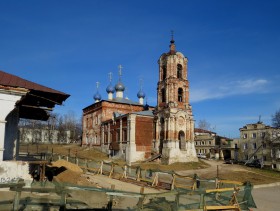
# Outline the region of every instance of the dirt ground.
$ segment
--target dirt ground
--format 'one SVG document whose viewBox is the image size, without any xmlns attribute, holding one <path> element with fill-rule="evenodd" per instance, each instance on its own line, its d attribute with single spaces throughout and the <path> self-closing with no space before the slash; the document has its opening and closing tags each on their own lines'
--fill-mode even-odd
<svg viewBox="0 0 280 211">
<path fill-rule="evenodd" d="M 71 183 L 75 185 L 98 189 L 103 188 L 102 192 L 97 191 L 83 190 L 75 189 L 68 193 L 67 200 L 75 200 L 86 203 L 85 205 L 79 204 L 76 207 L 81 209 L 84 206 L 106 208 L 112 198 L 113 208 L 119 208 L 127 210 L 133 210 L 141 200 L 139 193 L 141 192 L 154 195 L 151 199 L 147 198 L 145 203 L 150 202 L 156 204 L 157 209 L 146 209 L 149 210 L 174 210 L 172 207 L 176 197 L 172 195 L 162 197 L 162 194 L 166 194 L 166 190 L 163 190 L 145 186 L 143 190 L 141 186 L 115 179 L 112 179 L 107 176 L 93 174 L 89 172 L 83 173 L 80 168 L 70 163 L 61 160 L 53 163 L 57 168 L 66 167 L 66 170 L 54 177 L 54 182 Z M 151 169 L 154 171 L 160 170 L 161 171 L 175 172 L 180 175 L 192 177 L 196 173 L 200 179 L 213 179 L 218 176 L 221 179 L 231 180 L 243 182 L 249 181 L 254 185 L 280 182 L 280 172 L 252 168 L 241 165 L 233 164 L 226 164 L 222 161 L 208 160 L 201 160 L 196 163 L 177 163 L 170 165 L 160 165 L 159 162 L 139 163 L 135 163 L 134 166 L 139 166 L 143 169 Z M 79 158 L 83 158 L 91 160 L 109 160 L 108 156 L 92 148 L 86 148 L 75 145 L 24 145 L 19 148 L 21 153 L 31 153 L 51 152 L 63 155 L 77 156 Z M 32 200 L 43 201 L 52 199 L 60 200 L 60 196 L 53 194 L 48 196 L 29 193 L 23 193 L 21 201 Z M 0 197 L 0 200 L 8 200 L 12 201 L 15 193 L 10 191 L 4 192 L 0 191 L 0 195 L 5 197 Z M 194 195 L 192 200 L 197 201 L 201 200 L 198 195 L 197 200 Z M 30 205 L 28 210 L 33 210 L 37 208 Z M 120 196 L 124 190 L 129 195 Z M 119 166 L 125 163 L 122 161 L 118 161 Z M 57 206 L 52 210 L 58 210 Z M 72 203 L 71 208 L 76 206 Z M 159 209 L 160 205 L 164 208 Z M 11 206 L 11 204 L 6 206 Z"/>
<path fill-rule="evenodd" d="M 253 168 L 242 165 L 232 164 L 226 164 L 222 161 L 208 160 L 201 160 L 196 163 L 177 163 L 170 165 L 160 165 L 159 162 L 139 163 L 135 163 L 134 166 L 139 166 L 143 169 L 150 169 L 154 170 L 167 171 L 169 172 L 174 171 L 182 175 L 192 176 L 196 173 L 200 178 L 205 179 L 212 179 L 217 176 L 222 179 L 233 180 L 242 182 L 249 181 L 254 185 L 261 184 L 265 184 L 272 183 L 280 181 L 280 172 L 273 171 Z M 57 154 L 75 156 L 79 158 L 83 158 L 91 160 L 109 160 L 108 156 L 104 154 L 93 148 L 84 147 L 74 144 L 69 145 L 49 144 L 44 144 L 40 145 L 34 144 L 27 145 L 20 145 L 20 153 L 31 153 L 52 152 Z M 125 161 L 115 160 L 113 161 L 116 162 L 120 165 L 124 165 Z"/>
</svg>

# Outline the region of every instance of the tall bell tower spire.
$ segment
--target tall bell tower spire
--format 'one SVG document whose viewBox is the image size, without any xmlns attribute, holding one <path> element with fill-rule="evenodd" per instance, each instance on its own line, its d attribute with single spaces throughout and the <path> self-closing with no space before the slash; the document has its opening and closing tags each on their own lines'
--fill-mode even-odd
<svg viewBox="0 0 280 211">
<path fill-rule="evenodd" d="M 196 153 L 194 145 L 194 124 L 191 105 L 189 103 L 189 82 L 187 78 L 187 69 L 188 60 L 181 52 L 177 52 L 175 46 L 174 33 L 172 30 L 169 52 L 162 54 L 158 61 L 159 67 L 159 79 L 157 87 L 157 104 L 155 112 L 155 126 L 156 130 L 154 139 L 155 143 L 154 146 L 156 146 L 154 150 L 162 154 L 162 162 L 165 164 L 169 164 L 175 162 L 180 162 L 197 161 Z"/>
</svg>

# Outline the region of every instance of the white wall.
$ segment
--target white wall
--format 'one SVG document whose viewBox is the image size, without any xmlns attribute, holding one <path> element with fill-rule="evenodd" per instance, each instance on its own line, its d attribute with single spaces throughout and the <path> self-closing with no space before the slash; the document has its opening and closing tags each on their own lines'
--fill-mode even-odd
<svg viewBox="0 0 280 211">
<path fill-rule="evenodd" d="M 13 157 L 14 153 L 14 152 L 10 150 L 14 150 L 14 148 L 10 148 L 13 144 L 14 146 L 15 136 L 17 139 L 17 130 L 15 127 L 15 125 L 18 120 L 18 112 L 19 111 L 15 110 L 14 111 L 16 102 L 21 99 L 22 96 L 26 94 L 27 93 L 23 91 L 21 92 L 0 89 L 0 143 L 0 160 L 1 162 L 4 158 L 4 153 L 8 159 Z M 4 148 L 7 147 L 7 149 Z M 6 122 L 9 121 L 8 123 Z"/>
</svg>

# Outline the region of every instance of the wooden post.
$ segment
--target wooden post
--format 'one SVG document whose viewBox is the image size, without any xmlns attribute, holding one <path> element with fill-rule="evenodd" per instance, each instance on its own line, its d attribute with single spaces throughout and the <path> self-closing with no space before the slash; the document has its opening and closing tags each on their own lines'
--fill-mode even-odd
<svg viewBox="0 0 280 211">
<path fill-rule="evenodd" d="M 140 197 L 138 201 L 136 206 L 137 206 L 139 210 L 142 210 L 143 208 L 143 204 L 145 199 L 145 195 L 143 195 L 141 194 L 144 194 L 144 187 L 141 187 L 140 192 L 140 194 L 143 196 Z"/>
<path fill-rule="evenodd" d="M 204 206 L 204 194 L 200 194 L 200 203 L 199 207 L 201 210 Z"/>
<path fill-rule="evenodd" d="M 156 172 L 155 175 L 152 185 L 153 186 L 157 186 L 158 184 L 158 172 Z"/>
<path fill-rule="evenodd" d="M 175 185 L 175 181 L 176 175 L 174 174 L 172 174 L 173 179 L 172 177 L 171 188 L 171 190 L 173 190 Z"/>
<path fill-rule="evenodd" d="M 139 181 L 140 181 L 141 169 L 140 167 L 136 168 L 138 169 L 137 176 L 136 180 Z"/>
<path fill-rule="evenodd" d="M 66 210 L 66 193 L 63 191 L 62 190 L 61 196 L 60 205 L 60 209 L 58 210 L 62 211 Z"/>
<path fill-rule="evenodd" d="M 19 209 L 19 205 L 21 194 L 21 188 L 25 185 L 22 179 L 21 178 L 18 182 L 17 186 L 15 188 L 16 193 L 14 198 L 13 207 L 13 211 L 18 211 Z"/>
<path fill-rule="evenodd" d="M 179 200 L 180 196 L 178 192 L 175 197 L 175 205 L 174 210 L 178 210 L 179 204 Z"/>
<path fill-rule="evenodd" d="M 107 210 L 112 210 L 113 204 L 113 199 L 114 201 L 113 195 L 110 195 L 110 196 L 107 206 Z M 115 185 L 111 185 L 111 190 L 115 190 Z"/>
<path fill-rule="evenodd" d="M 125 178 L 126 180 L 127 176 L 127 165 L 125 165 L 124 168 L 124 170 L 122 178 Z"/>
<path fill-rule="evenodd" d="M 79 160 L 76 156 L 76 165 L 80 164 L 79 163 Z"/>
<path fill-rule="evenodd" d="M 102 175 L 103 173 L 103 161 L 101 161 L 101 164 L 99 169 L 97 173 L 98 174 Z"/>
<path fill-rule="evenodd" d="M 114 170 L 114 164 L 112 162 L 111 168 L 110 175 L 109 173 L 109 178 L 111 178 Z"/>
</svg>

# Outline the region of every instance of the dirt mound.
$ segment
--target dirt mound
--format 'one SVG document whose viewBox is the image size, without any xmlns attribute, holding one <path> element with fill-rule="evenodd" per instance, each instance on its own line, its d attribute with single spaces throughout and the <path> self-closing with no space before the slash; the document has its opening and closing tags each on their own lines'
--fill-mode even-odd
<svg viewBox="0 0 280 211">
<path fill-rule="evenodd" d="M 87 178 L 83 176 L 82 177 L 82 173 L 73 171 L 71 170 L 67 170 L 66 168 L 66 170 L 60 173 L 52 179 L 55 181 L 61 183 L 65 183 L 78 185 L 83 186 L 92 186 L 96 187 L 96 184 L 92 182 Z"/>
<path fill-rule="evenodd" d="M 83 173 L 83 170 L 77 165 L 69 162 L 65 160 L 62 159 L 54 162 L 52 162 L 52 166 L 55 167 L 62 167 L 62 166 L 66 168 L 68 170 L 70 170 L 74 172 Z"/>
</svg>

